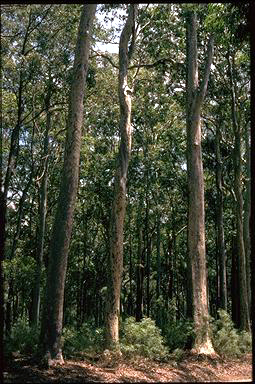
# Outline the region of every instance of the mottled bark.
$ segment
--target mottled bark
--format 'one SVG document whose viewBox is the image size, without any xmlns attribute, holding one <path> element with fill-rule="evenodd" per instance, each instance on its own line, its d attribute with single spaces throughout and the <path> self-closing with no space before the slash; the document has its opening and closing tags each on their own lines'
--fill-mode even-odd
<svg viewBox="0 0 255 384">
<path fill-rule="evenodd" d="M 131 92 L 128 86 L 128 66 L 131 59 L 134 46 L 135 21 L 136 7 L 138 6 L 132 4 L 129 8 L 129 13 L 120 37 L 119 48 L 119 93 L 120 115 L 120 134 L 121 138 L 114 183 L 114 193 L 111 216 L 110 229 L 109 275 L 108 278 L 107 303 L 106 326 L 106 343 L 109 348 L 117 345 L 119 340 L 120 295 L 122 278 L 123 264 L 123 242 L 124 224 L 126 205 L 126 187 L 129 157 L 131 149 Z M 128 44 L 133 35 L 132 42 L 128 50 Z"/>
<path fill-rule="evenodd" d="M 196 14 L 190 10 L 187 16 L 187 78 L 186 82 L 187 104 L 187 162 L 188 184 L 188 252 L 191 262 L 193 294 L 193 315 L 195 331 L 195 337 L 194 350 L 198 353 L 214 353 L 209 334 L 209 323 L 206 262 L 205 245 L 205 229 L 204 206 L 204 188 L 203 171 L 201 147 L 201 126 L 200 122 L 201 108 L 206 92 L 209 76 L 210 67 L 212 62 L 213 46 L 212 38 L 209 41 L 204 76 L 199 88 L 198 75 Z"/>
<path fill-rule="evenodd" d="M 85 4 L 82 11 L 79 27 L 75 55 L 69 103 L 69 111 L 67 125 L 67 133 L 63 169 L 60 190 L 55 218 L 53 225 L 52 236 L 50 250 L 46 292 L 46 308 L 43 313 L 44 317 L 42 324 L 43 347 L 47 354 L 49 364 L 53 360 L 63 361 L 62 352 L 61 338 L 63 322 L 63 314 L 64 292 L 68 253 L 71 235 L 74 209 L 79 177 L 79 169 L 81 137 L 83 118 L 85 84 L 87 72 L 90 46 L 90 36 L 96 9 L 96 4 Z"/>
<path fill-rule="evenodd" d="M 216 180 L 217 194 L 216 215 L 217 237 L 217 257 L 219 269 L 219 307 L 225 310 L 227 309 L 227 291 L 226 268 L 226 257 L 224 237 L 223 209 L 223 201 L 222 178 L 222 164 L 220 146 L 220 141 L 221 137 L 220 130 L 220 120 L 216 126 L 216 135 L 215 139 L 216 143 Z"/>
<path fill-rule="evenodd" d="M 237 245 L 238 265 L 240 291 L 240 329 L 250 331 L 250 321 L 248 300 L 246 272 L 246 266 L 244 242 L 243 231 L 243 205 L 242 186 L 241 179 L 242 175 L 241 166 L 241 130 L 237 120 L 236 97 L 234 79 L 233 72 L 234 56 L 232 57 L 233 61 L 232 63 L 231 60 L 229 52 L 227 56 L 228 61 L 231 97 L 232 120 L 234 135 L 234 148 L 233 153 L 234 175 L 235 208 L 236 220 Z"/>
</svg>

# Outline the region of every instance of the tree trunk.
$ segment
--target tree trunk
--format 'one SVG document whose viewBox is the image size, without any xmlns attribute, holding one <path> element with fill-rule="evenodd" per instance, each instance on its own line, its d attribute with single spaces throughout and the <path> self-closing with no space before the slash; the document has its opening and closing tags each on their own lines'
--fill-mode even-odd
<svg viewBox="0 0 255 384">
<path fill-rule="evenodd" d="M 147 303 L 146 310 L 146 314 L 148 318 L 150 315 L 150 278 L 151 250 L 151 243 L 149 239 L 149 211 L 148 190 L 148 171 L 146 172 L 147 176 L 146 179 L 147 183 L 146 190 L 146 207 L 145 228 L 145 234 L 146 254 L 146 305 Z"/>
<path fill-rule="evenodd" d="M 133 279 L 133 272 L 132 253 L 132 234 L 130 230 L 129 237 L 129 286 L 128 305 L 128 312 L 129 316 L 132 316 L 133 314 L 133 283 L 132 285 Z M 129 216 L 129 228 L 131 228 L 131 207 L 130 205 Z"/>
<path fill-rule="evenodd" d="M 120 133 L 121 137 L 114 183 L 114 194 L 111 214 L 110 231 L 109 273 L 108 279 L 106 327 L 106 342 L 108 349 L 117 346 L 119 339 L 120 292 L 121 288 L 123 264 L 123 238 L 124 224 L 126 205 L 126 188 L 128 165 L 131 148 L 131 93 L 128 87 L 128 67 L 132 54 L 134 39 L 134 33 L 136 6 L 132 4 L 129 8 L 129 14 L 120 37 L 119 48 L 119 92 L 120 114 Z M 133 37 L 129 52 L 128 50 L 129 40 L 133 34 Z"/>
<path fill-rule="evenodd" d="M 137 225 L 138 246 L 137 265 L 137 281 L 136 302 L 136 321 L 141 321 L 141 320 L 143 316 L 143 291 L 144 269 L 144 264 L 142 246 L 142 240 L 143 238 L 141 225 L 140 214 L 141 204 L 140 206 L 139 213 L 139 217 Z"/>
<path fill-rule="evenodd" d="M 64 289 L 68 255 L 72 226 L 75 201 L 78 185 L 81 137 L 81 133 L 83 121 L 83 108 L 85 84 L 88 65 L 90 38 L 91 30 L 96 9 L 96 4 L 85 4 L 82 11 L 78 33 L 73 71 L 73 75 L 69 103 L 69 110 L 67 126 L 67 132 L 64 161 L 60 191 L 56 213 L 53 227 L 50 251 L 47 281 L 46 292 L 46 303 L 47 307 L 44 311 L 44 317 L 42 325 L 42 336 L 44 340 L 44 349 L 47 353 L 48 363 L 52 363 L 51 359 L 63 362 L 61 340 L 63 316 Z"/>
<path fill-rule="evenodd" d="M 157 277 L 156 290 L 156 294 L 157 300 L 160 296 L 161 290 L 161 261 L 160 246 L 161 242 L 160 233 L 160 216 L 158 212 L 157 219 Z"/>
<path fill-rule="evenodd" d="M 223 210 L 223 202 L 222 179 L 222 164 L 220 148 L 220 126 L 218 121 L 216 128 L 216 176 L 217 198 L 217 210 L 216 214 L 217 236 L 217 259 L 219 262 L 219 305 L 221 309 L 227 310 L 227 291 L 226 268 L 226 258 L 224 238 Z M 217 273 L 218 276 L 218 270 Z"/>
<path fill-rule="evenodd" d="M 31 321 L 32 325 L 38 326 L 39 322 L 40 308 L 40 297 L 41 275 L 41 271 L 43 260 L 44 243 L 45 231 L 45 227 L 47 207 L 47 194 L 48 172 L 48 158 L 49 134 L 51 122 L 51 114 L 49 110 L 50 106 L 51 90 L 51 85 L 49 85 L 48 93 L 45 100 L 46 112 L 46 128 L 44 136 L 44 144 L 42 160 L 43 160 L 43 173 L 42 178 L 39 189 L 39 225 L 37 246 L 36 253 L 36 260 L 35 283 L 33 293 L 33 298 L 32 317 Z"/>
<path fill-rule="evenodd" d="M 187 162 L 188 184 L 188 251 L 191 262 L 192 274 L 193 296 L 193 313 L 195 332 L 195 338 L 194 351 L 198 353 L 209 354 L 214 352 L 209 334 L 209 323 L 208 302 L 205 241 L 204 196 L 204 185 L 201 146 L 201 131 L 200 120 L 201 108 L 205 95 L 207 87 L 212 59 L 213 46 L 212 39 L 209 40 L 206 65 L 203 80 L 199 90 L 198 83 L 197 40 L 196 19 L 196 13 L 189 11 L 187 17 L 187 79 L 186 83 L 187 101 Z"/>
<path fill-rule="evenodd" d="M 0 234 L 0 382 L 3 382 L 4 362 L 4 352 L 3 354 L 4 346 L 3 340 L 4 338 L 4 291 L 3 270 L 4 250 L 4 245 L 5 241 L 4 236 L 5 234 L 3 229 L 5 226 L 5 215 L 4 202 L 2 184 L 2 147 L 2 142 L 0 138 L 0 196 L 0 229 L 1 227 Z"/>
<path fill-rule="evenodd" d="M 249 226 L 251 211 L 251 197 L 250 168 L 250 155 L 249 132 L 248 123 L 246 126 L 245 133 L 246 160 L 247 177 L 246 182 L 246 187 L 244 201 L 244 221 L 243 223 L 244 227 L 243 231 L 244 233 L 244 241 L 246 268 L 247 289 L 248 301 L 249 313 L 251 313 L 251 271 L 250 265 L 251 261 L 250 256 L 250 231 Z"/>
<path fill-rule="evenodd" d="M 231 276 L 231 290 L 232 316 L 232 320 L 234 323 L 236 328 L 240 328 L 240 296 L 237 294 L 240 290 L 239 277 L 238 279 L 239 273 L 238 261 L 237 252 L 237 239 L 233 235 L 232 240 L 232 255 Z"/>
<path fill-rule="evenodd" d="M 234 79 L 232 66 L 234 64 L 234 56 L 233 59 L 233 64 L 231 62 L 230 56 L 228 52 L 229 78 L 230 76 L 231 96 L 232 120 L 234 135 L 234 148 L 233 153 L 234 175 L 235 208 L 236 218 L 237 244 L 238 266 L 240 290 L 240 329 L 242 330 L 251 331 L 250 323 L 248 299 L 246 273 L 246 266 L 243 231 L 243 199 L 242 194 L 241 171 L 241 130 L 237 120 L 236 99 Z"/>
</svg>

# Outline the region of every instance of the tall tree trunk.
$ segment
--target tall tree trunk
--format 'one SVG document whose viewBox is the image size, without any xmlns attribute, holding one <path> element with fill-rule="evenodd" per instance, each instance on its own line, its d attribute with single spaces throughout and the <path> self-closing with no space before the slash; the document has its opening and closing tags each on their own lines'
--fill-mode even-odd
<svg viewBox="0 0 255 384">
<path fill-rule="evenodd" d="M 52 234 L 46 290 L 46 308 L 43 313 L 44 317 L 42 324 L 42 330 L 41 335 L 43 339 L 43 343 L 44 351 L 47 352 L 48 364 L 52 359 L 63 363 L 61 340 L 63 321 L 63 312 L 64 292 L 68 253 L 71 235 L 74 209 L 79 177 L 79 163 L 80 157 L 81 135 L 83 121 L 84 97 L 85 84 L 87 72 L 90 46 L 90 36 L 96 9 L 96 4 L 85 4 L 82 11 L 79 27 L 76 47 L 72 81 L 70 95 L 64 162 L 59 196 Z"/>
<path fill-rule="evenodd" d="M 128 87 L 128 66 L 131 59 L 132 53 L 134 47 L 135 29 L 135 23 L 136 5 L 129 5 L 129 13 L 120 37 L 119 48 L 119 92 L 120 114 L 120 133 L 121 137 L 114 183 L 114 194 L 111 214 L 110 231 L 109 273 L 108 280 L 106 326 L 106 343 L 109 349 L 117 345 L 119 341 L 119 326 L 120 304 L 120 295 L 122 278 L 123 264 L 123 238 L 124 224 L 126 205 L 126 188 L 128 165 L 131 148 L 131 93 Z M 128 46 L 131 37 L 133 37 L 129 51 Z"/>
<path fill-rule="evenodd" d="M 0 229 L 0 285 L 0 382 L 3 382 L 4 360 L 4 345 L 3 341 L 4 335 L 4 292 L 3 271 L 4 249 L 4 245 L 5 241 L 4 237 L 5 233 L 4 234 L 5 220 L 5 216 L 4 199 L 2 185 L 2 147 L 2 140 L 0 137 Z M 2 132 L 0 132 L 0 136 L 2 137 Z"/>
<path fill-rule="evenodd" d="M 221 309 L 227 310 L 227 291 L 226 268 L 226 256 L 224 238 L 223 210 L 223 202 L 222 179 L 222 164 L 220 146 L 220 124 L 219 121 L 216 125 L 216 138 L 215 136 L 216 144 L 216 176 L 217 198 L 217 210 L 216 214 L 217 236 L 217 259 L 219 263 L 219 305 Z M 218 270 L 217 273 L 218 276 Z"/>
<path fill-rule="evenodd" d="M 191 262 L 192 274 L 193 296 L 193 313 L 195 332 L 194 352 L 208 354 L 214 352 L 209 334 L 209 322 L 208 303 L 205 240 L 204 197 L 204 188 L 202 158 L 201 147 L 201 129 L 200 122 L 201 108 L 206 92 L 213 52 L 213 43 L 211 37 L 209 41 L 204 76 L 199 89 L 198 78 L 197 39 L 196 14 L 192 11 L 189 11 L 187 17 L 187 79 L 186 83 L 187 101 L 187 161 L 188 183 L 188 251 Z"/>
<path fill-rule="evenodd" d="M 239 274 L 238 270 L 239 268 L 238 264 L 237 249 L 237 240 L 235 236 L 233 236 L 232 239 L 232 254 L 231 275 L 231 290 L 232 316 L 232 320 L 237 328 L 241 327 L 240 326 L 240 296 L 237 294 L 240 290 L 239 277 L 238 279 Z"/>
<path fill-rule="evenodd" d="M 234 57 L 232 57 L 233 61 L 231 64 L 230 54 L 228 52 L 227 60 L 228 58 L 229 71 L 231 95 L 232 120 L 234 135 L 234 148 L 233 152 L 234 174 L 235 207 L 236 219 L 237 243 L 238 266 L 240 290 L 240 329 L 250 331 L 250 321 L 248 299 L 246 273 L 246 265 L 243 232 L 243 199 L 242 194 L 241 171 L 241 130 L 237 120 L 236 99 L 235 87 L 233 73 Z"/>
<path fill-rule="evenodd" d="M 157 220 L 156 224 L 157 230 L 157 238 L 156 242 L 157 252 L 157 271 L 156 290 L 157 306 L 156 311 L 157 309 L 156 316 L 156 322 L 159 327 L 162 328 L 162 306 L 160 298 L 161 294 L 161 245 L 160 218 L 160 214 L 158 211 L 156 220 Z"/>
<path fill-rule="evenodd" d="M 250 173 L 251 175 L 250 168 L 250 155 L 249 132 L 249 126 L 247 123 L 245 130 L 245 137 L 246 159 L 246 166 L 247 172 L 246 187 L 244 201 L 244 219 L 243 223 L 244 227 L 243 231 L 244 233 L 244 246 L 245 250 L 246 268 L 247 289 L 248 301 L 249 313 L 251 313 L 251 271 L 250 265 L 251 261 L 250 254 L 251 254 L 250 249 L 250 230 L 249 226 L 251 211 L 251 192 Z"/>
<path fill-rule="evenodd" d="M 151 250 L 151 242 L 149 239 L 149 211 L 148 190 L 148 171 L 146 172 L 147 176 L 146 179 L 147 183 L 146 190 L 146 206 L 145 227 L 145 234 L 146 254 L 146 305 L 147 303 L 146 310 L 146 314 L 148 318 L 150 315 L 150 278 Z"/>
<path fill-rule="evenodd" d="M 133 279 L 133 272 L 132 253 L 132 234 L 130 230 L 129 235 L 129 286 L 128 305 L 128 312 L 129 316 L 132 316 L 133 314 L 133 283 L 132 285 Z M 131 228 L 131 205 L 129 205 L 129 228 Z"/>
<path fill-rule="evenodd" d="M 144 259 L 143 255 L 144 253 L 142 249 L 142 242 L 143 236 L 142 231 L 140 214 L 141 212 L 141 205 L 140 203 L 139 209 L 137 227 L 138 246 L 137 255 L 137 281 L 136 302 L 136 321 L 141 321 L 141 320 L 143 316 L 143 290 L 144 270 Z"/>
<path fill-rule="evenodd" d="M 158 212 L 157 219 L 157 279 L 156 290 L 156 294 L 157 300 L 160 296 L 161 290 L 161 258 L 160 247 L 161 243 L 160 230 L 160 216 Z"/>
<path fill-rule="evenodd" d="M 33 298 L 32 317 L 31 321 L 32 325 L 38 326 L 39 322 L 40 308 L 40 297 L 41 275 L 41 271 L 43 260 L 45 229 L 47 206 L 47 194 L 48 172 L 48 160 L 49 134 L 51 122 L 50 102 L 51 94 L 51 84 L 49 84 L 47 95 L 45 99 L 46 115 L 46 127 L 44 135 L 44 143 L 42 159 L 43 161 L 43 172 L 42 177 L 39 188 L 39 222 L 38 237 L 36 253 L 36 260 L 35 283 L 33 293 Z"/>
</svg>

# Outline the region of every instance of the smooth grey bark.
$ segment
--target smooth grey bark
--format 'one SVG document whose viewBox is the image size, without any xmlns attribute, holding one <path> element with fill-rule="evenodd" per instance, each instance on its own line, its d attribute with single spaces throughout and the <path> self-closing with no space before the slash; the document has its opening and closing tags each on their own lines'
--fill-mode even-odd
<svg viewBox="0 0 255 384">
<path fill-rule="evenodd" d="M 209 334 L 209 320 L 208 303 L 207 280 L 206 258 L 205 249 L 205 228 L 204 205 L 204 188 L 203 171 L 201 147 L 201 109 L 206 93 L 213 53 L 213 41 L 211 36 L 209 40 L 204 75 L 199 87 L 198 72 L 197 43 L 197 37 L 196 14 L 192 11 L 188 11 L 187 16 L 187 77 L 186 81 L 187 123 L 187 163 L 188 185 L 188 254 L 191 261 L 193 297 L 193 314 L 195 333 L 194 351 L 197 353 L 210 354 L 214 352 Z"/>
<path fill-rule="evenodd" d="M 246 270 L 246 263 L 243 230 L 243 205 L 242 186 L 241 179 L 242 175 L 241 164 L 241 131 L 240 124 L 238 124 L 236 102 L 236 95 L 233 71 L 234 61 L 234 54 L 231 59 L 229 51 L 227 57 L 230 83 L 231 101 L 232 119 L 234 138 L 233 163 L 234 165 L 234 183 L 235 205 L 236 222 L 237 244 L 238 270 L 240 297 L 240 329 L 242 330 L 251 331 L 250 322 L 247 285 Z"/>
<path fill-rule="evenodd" d="M 54 361 L 63 362 L 61 339 L 63 320 L 63 312 L 64 292 L 68 253 L 71 235 L 74 209 L 79 179 L 79 169 L 81 138 L 83 119 L 85 84 L 88 67 L 88 63 L 90 47 L 90 36 L 96 9 L 96 4 L 85 4 L 82 10 L 78 32 L 69 103 L 69 109 L 67 125 L 67 132 L 62 176 L 57 206 L 52 233 L 46 289 L 46 306 L 43 312 L 43 316 L 41 336 L 44 350 L 49 364 L 54 363 Z"/>
<path fill-rule="evenodd" d="M 216 125 L 216 133 L 215 137 L 216 147 L 216 177 L 217 199 L 216 217 L 217 235 L 217 258 L 219 265 L 219 305 L 221 309 L 227 310 L 227 290 L 226 267 L 226 257 L 224 235 L 223 207 L 222 173 L 222 163 L 220 147 L 221 136 L 220 129 L 220 118 Z"/>
<path fill-rule="evenodd" d="M 119 48 L 119 94 L 120 116 L 120 144 L 114 183 L 114 194 L 112 206 L 110 228 L 109 274 L 108 279 L 107 299 L 106 322 L 106 344 L 108 348 L 112 348 L 117 347 L 119 340 L 120 295 L 122 278 L 123 264 L 123 242 L 124 224 L 126 205 L 126 185 L 129 159 L 131 148 L 131 91 L 128 86 L 128 66 L 132 57 L 134 47 L 135 33 L 135 22 L 137 5 L 131 4 L 129 8 L 128 16 L 120 37 Z M 132 37 L 130 47 L 127 46 Z"/>
</svg>

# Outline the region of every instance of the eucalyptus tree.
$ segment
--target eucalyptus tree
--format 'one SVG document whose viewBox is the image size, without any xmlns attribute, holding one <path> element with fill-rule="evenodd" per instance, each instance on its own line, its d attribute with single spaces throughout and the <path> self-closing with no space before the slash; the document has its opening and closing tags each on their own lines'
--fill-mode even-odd
<svg viewBox="0 0 255 384">
<path fill-rule="evenodd" d="M 110 347 L 117 345 L 119 338 L 119 319 L 121 282 L 123 266 L 123 238 L 124 224 L 126 205 L 126 187 L 129 157 L 131 149 L 132 130 L 131 129 L 131 99 L 132 91 L 128 85 L 128 66 L 131 60 L 135 46 L 135 22 L 137 9 L 137 5 L 129 5 L 129 13 L 120 37 L 119 48 L 119 93 L 120 115 L 120 144 L 115 177 L 114 180 L 114 193 L 110 225 L 110 239 L 109 262 L 109 274 L 107 296 L 106 343 Z M 129 44 L 130 38 L 132 43 Z"/>
<path fill-rule="evenodd" d="M 90 47 L 90 36 L 96 9 L 96 5 L 92 4 L 83 6 L 77 38 L 70 94 L 65 152 L 63 170 L 56 214 L 53 226 L 47 279 L 46 296 L 46 302 L 42 327 L 42 334 L 44 346 L 44 352 L 47 352 L 48 363 L 55 360 L 63 361 L 61 341 L 65 279 L 66 273 L 69 243 L 71 235 L 74 207 L 78 184 L 81 137 L 81 133 L 83 117 L 84 86 L 88 68 L 88 63 Z"/>
<path fill-rule="evenodd" d="M 187 122 L 187 162 L 188 184 L 188 247 L 189 257 L 191 261 L 193 300 L 193 314 L 195 330 L 195 338 L 194 349 L 199 353 L 203 353 L 210 354 L 214 352 L 209 333 L 209 324 L 208 301 L 205 242 L 204 199 L 204 189 L 203 170 L 201 148 L 201 108 L 205 97 L 213 54 L 213 40 L 211 36 L 209 40 L 204 75 L 199 85 L 198 70 L 197 43 L 197 20 L 195 11 L 188 10 L 186 15 L 187 29 L 187 70 L 186 91 L 187 102 L 186 106 Z"/>
<path fill-rule="evenodd" d="M 236 217 L 237 243 L 239 272 L 240 292 L 240 329 L 249 331 L 250 329 L 249 309 L 248 298 L 245 252 L 243 230 L 243 201 L 241 179 L 241 130 L 240 123 L 238 123 L 236 101 L 236 86 L 234 82 L 233 72 L 235 63 L 235 54 L 228 56 L 229 73 L 231 96 L 231 100 L 232 120 L 234 136 L 234 149 L 233 153 L 234 175 L 234 189 L 235 195 Z"/>
</svg>

